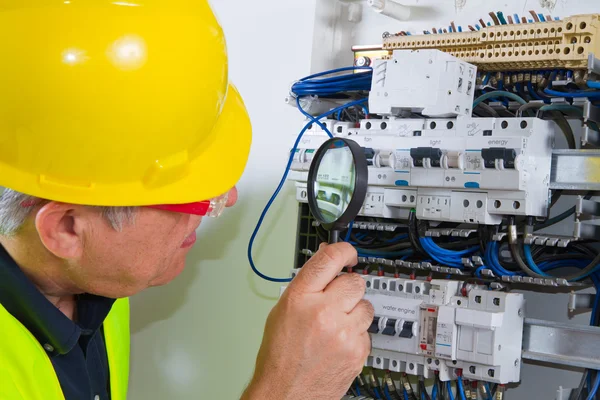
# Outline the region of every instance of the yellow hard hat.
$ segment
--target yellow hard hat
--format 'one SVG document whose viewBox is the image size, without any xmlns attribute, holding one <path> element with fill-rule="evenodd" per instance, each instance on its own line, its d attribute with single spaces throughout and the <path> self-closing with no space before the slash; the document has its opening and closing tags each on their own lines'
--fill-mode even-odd
<svg viewBox="0 0 600 400">
<path fill-rule="evenodd" d="M 227 192 L 239 179 L 247 161 L 251 140 L 250 120 L 238 91 L 229 83 L 226 45 L 222 30 L 206 0 L 136 0 L 120 1 L 98 0 L 0 0 L 0 185 L 27 194 L 47 199 L 79 204 L 112 206 L 166 204 L 179 204 L 209 199 Z"/>
</svg>

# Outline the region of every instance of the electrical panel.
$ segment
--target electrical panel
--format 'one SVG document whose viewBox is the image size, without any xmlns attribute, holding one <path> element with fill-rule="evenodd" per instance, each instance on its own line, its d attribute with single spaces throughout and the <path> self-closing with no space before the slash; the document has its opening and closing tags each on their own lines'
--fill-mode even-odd
<svg viewBox="0 0 600 400">
<path fill-rule="evenodd" d="M 368 286 L 364 297 L 374 305 L 375 316 L 369 329 L 373 349 L 366 362 L 366 381 L 361 374 L 354 383 L 360 388 L 385 389 L 402 397 L 402 390 L 411 391 L 405 373 L 443 389 L 439 382 L 473 382 L 475 398 L 503 397 L 506 383 L 519 383 L 522 358 L 594 370 L 600 368 L 597 358 L 588 354 L 591 342 L 556 344 L 554 339 L 567 337 L 569 331 L 600 336 L 600 317 L 595 317 L 591 327 L 568 327 L 548 321 L 524 319 L 524 296 L 512 289 L 535 290 L 560 287 L 584 288 L 594 285 L 600 294 L 600 259 L 597 248 L 581 240 L 598 238 L 600 208 L 592 196 L 599 186 L 597 172 L 600 142 L 600 59 L 600 14 L 578 15 L 558 20 L 531 11 L 533 22 L 490 12 L 494 25 L 482 22 L 465 33 L 455 26 L 418 35 L 405 32 L 383 34 L 383 45 L 353 47 L 355 66 L 321 73 L 297 81 L 287 100 L 311 115 L 292 149 L 288 179 L 293 182 L 300 207 L 297 268 L 309 259 L 329 235 L 308 209 L 307 176 L 316 151 L 331 137 L 351 139 L 363 147 L 368 163 L 368 190 L 359 214 L 338 237 L 356 247 L 359 265 L 345 269 L 347 273 L 360 273 Z M 572 236 L 543 230 L 571 218 L 575 229 Z M 577 195 L 574 206 L 562 213 L 553 208 L 561 195 Z M 589 298 L 571 307 L 581 309 L 597 308 L 598 300 Z M 363 397 L 350 389 L 347 398 L 384 398 L 374 390 Z M 537 342 L 530 332 L 544 332 L 548 341 Z M 387 383 L 393 374 L 401 383 L 400 391 Z M 592 389 L 591 382 L 582 381 L 584 399 Z M 568 148 L 555 141 L 564 136 Z M 499 384 L 488 391 L 487 382 Z"/>
</svg>

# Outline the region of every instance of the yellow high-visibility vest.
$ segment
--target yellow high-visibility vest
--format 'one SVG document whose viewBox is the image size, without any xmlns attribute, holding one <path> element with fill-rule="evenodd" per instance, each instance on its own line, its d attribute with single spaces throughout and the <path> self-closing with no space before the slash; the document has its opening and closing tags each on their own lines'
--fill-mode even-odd
<svg viewBox="0 0 600 400">
<path fill-rule="evenodd" d="M 35 337 L 15 318 L 0 305 L 0 400 L 65 400 L 58 378 L 50 359 L 46 351 Z M 129 299 L 119 299 L 114 304 L 104 323 L 104 334 L 110 373 L 110 384 L 111 400 L 126 400 L 127 395 L 129 368 L 130 335 L 129 326 Z"/>
</svg>

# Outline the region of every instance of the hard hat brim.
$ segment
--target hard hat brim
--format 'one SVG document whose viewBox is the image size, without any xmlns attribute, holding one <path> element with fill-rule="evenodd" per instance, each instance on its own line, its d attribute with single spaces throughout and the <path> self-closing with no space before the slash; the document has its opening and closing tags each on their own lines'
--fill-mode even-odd
<svg viewBox="0 0 600 400">
<path fill-rule="evenodd" d="M 82 185 L 69 185 L 21 170 L 7 164 L 0 163 L 0 174 L 4 186 L 20 192 L 45 199 L 69 203 L 99 206 L 137 206 L 163 204 L 181 204 L 211 199 L 225 193 L 237 184 L 246 166 L 250 149 L 252 132 L 250 119 L 242 99 L 236 88 L 231 83 L 219 118 L 213 129 L 210 142 L 202 142 L 198 148 L 191 150 L 184 155 L 182 162 L 178 159 L 170 165 L 168 160 L 157 160 L 156 165 L 150 167 L 147 175 L 134 182 L 124 182 L 115 184 L 93 183 Z"/>
</svg>

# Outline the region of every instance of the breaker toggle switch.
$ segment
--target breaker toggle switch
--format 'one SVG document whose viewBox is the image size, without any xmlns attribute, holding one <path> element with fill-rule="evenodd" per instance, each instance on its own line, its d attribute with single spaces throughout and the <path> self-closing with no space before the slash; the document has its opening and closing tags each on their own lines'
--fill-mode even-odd
<svg viewBox="0 0 600 400">
<path fill-rule="evenodd" d="M 372 323 L 368 329 L 368 332 L 371 333 L 379 333 L 379 325 L 380 317 L 375 316 Z"/>
<path fill-rule="evenodd" d="M 402 326 L 401 333 L 400 331 L 399 337 L 406 338 L 411 338 L 414 336 L 413 331 L 413 321 L 405 321 Z"/>
<path fill-rule="evenodd" d="M 441 166 L 441 159 L 443 154 L 442 150 L 438 148 L 428 147 L 419 147 L 415 148 L 410 148 L 410 155 L 413 160 L 414 167 L 423 167 L 428 168 Z"/>
<path fill-rule="evenodd" d="M 482 149 L 481 153 L 484 160 L 484 164 L 485 168 L 495 168 L 500 170 L 507 169 L 514 169 L 515 167 L 516 152 L 514 149 L 500 148 L 490 148 L 486 149 Z"/>
<path fill-rule="evenodd" d="M 387 319 L 386 323 L 385 321 L 385 326 L 382 332 L 381 332 L 383 335 L 394 336 L 396 331 L 396 324 L 397 320 L 395 319 Z"/>
</svg>

